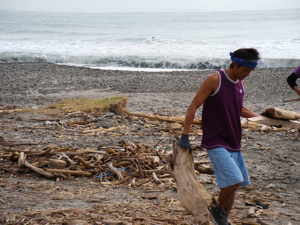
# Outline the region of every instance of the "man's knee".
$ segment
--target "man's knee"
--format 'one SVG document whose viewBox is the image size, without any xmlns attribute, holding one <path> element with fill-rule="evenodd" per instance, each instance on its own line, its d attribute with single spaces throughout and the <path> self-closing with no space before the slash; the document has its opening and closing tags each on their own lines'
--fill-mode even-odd
<svg viewBox="0 0 300 225">
<path fill-rule="evenodd" d="M 225 187 L 226 188 L 221 188 L 222 191 L 224 189 L 224 192 L 226 190 L 230 190 L 235 192 L 236 191 L 237 191 L 240 186 L 242 183 L 243 182 L 239 183 L 229 186 Z"/>
<path fill-rule="evenodd" d="M 241 185 L 243 183 L 241 182 L 239 183 L 238 183 L 234 185 L 231 186 L 236 192 Z"/>
</svg>

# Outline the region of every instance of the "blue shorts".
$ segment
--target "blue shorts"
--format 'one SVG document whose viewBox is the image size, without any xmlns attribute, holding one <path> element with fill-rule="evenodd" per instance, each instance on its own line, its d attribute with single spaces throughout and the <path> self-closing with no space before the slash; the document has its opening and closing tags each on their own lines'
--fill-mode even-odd
<svg viewBox="0 0 300 225">
<path fill-rule="evenodd" d="M 211 149 L 207 149 L 208 154 L 213 168 L 215 172 L 215 175 L 219 188 L 223 188 L 234 185 L 238 183 L 242 183 L 241 186 L 246 186 L 250 184 L 250 180 L 248 175 L 246 166 L 241 152 L 230 152 L 226 150 L 226 149 L 222 147 Z"/>
</svg>

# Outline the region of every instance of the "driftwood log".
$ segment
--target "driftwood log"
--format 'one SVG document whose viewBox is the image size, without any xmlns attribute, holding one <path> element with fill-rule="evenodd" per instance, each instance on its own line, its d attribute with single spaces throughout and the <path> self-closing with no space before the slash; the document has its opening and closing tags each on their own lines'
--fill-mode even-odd
<svg viewBox="0 0 300 225">
<path fill-rule="evenodd" d="M 287 128 L 296 129 L 300 129 L 300 122 L 296 121 L 285 120 L 281 119 L 277 119 L 271 118 L 264 116 L 257 116 L 259 117 L 254 117 L 248 118 L 249 121 L 263 124 L 271 126 L 281 126 Z"/>
<path fill-rule="evenodd" d="M 19 112 L 26 111 L 26 109 L 3 109 L 5 110 L 0 110 L 0 114 L 3 113 L 10 113 Z"/>
<path fill-rule="evenodd" d="M 54 177 L 53 174 L 50 173 L 34 166 L 27 162 L 26 157 L 24 153 L 25 152 L 21 152 L 19 155 L 18 161 L 18 165 L 21 167 L 24 166 L 30 169 L 35 172 L 40 174 L 48 178 L 52 178 Z"/>
<path fill-rule="evenodd" d="M 185 119 L 185 117 L 170 117 L 166 116 L 152 115 L 141 113 L 131 113 L 132 115 L 145 118 L 152 120 L 156 120 L 164 122 L 175 122 L 183 124 Z M 194 119 L 192 124 L 201 125 L 201 120 L 199 119 Z"/>
<path fill-rule="evenodd" d="M 285 128 L 298 129 L 298 133 L 296 137 L 292 140 L 297 141 L 300 137 L 300 122 L 295 120 L 300 119 L 300 113 L 298 112 L 286 110 L 275 107 L 270 107 L 272 108 L 268 108 L 261 114 L 264 116 L 253 117 L 248 119 L 249 121 L 263 124 L 271 126 L 280 126 Z"/>
<path fill-rule="evenodd" d="M 300 114 L 299 112 L 291 111 L 275 107 L 269 107 L 271 108 L 267 108 L 262 114 L 264 116 L 265 116 L 278 119 L 292 120 L 296 120 L 300 119 Z"/>
<path fill-rule="evenodd" d="M 300 101 L 300 98 L 296 98 L 294 99 L 284 99 L 283 102 L 289 102 L 296 101 Z"/>
<path fill-rule="evenodd" d="M 177 191 L 179 200 L 183 207 L 193 215 L 199 224 L 209 224 L 209 213 L 208 208 L 212 202 L 212 195 L 208 193 L 198 181 L 197 181 L 194 169 L 193 157 L 192 153 L 188 150 L 182 149 L 178 144 L 178 139 L 176 138 L 173 142 L 173 157 L 171 163 L 171 173 L 175 179 L 177 186 Z"/>
<path fill-rule="evenodd" d="M 74 170 L 60 169 L 53 169 L 49 168 L 45 170 L 48 172 L 53 173 L 58 173 L 67 174 L 79 176 L 92 176 L 92 173 L 90 172 L 82 171 L 78 170 Z"/>
</svg>

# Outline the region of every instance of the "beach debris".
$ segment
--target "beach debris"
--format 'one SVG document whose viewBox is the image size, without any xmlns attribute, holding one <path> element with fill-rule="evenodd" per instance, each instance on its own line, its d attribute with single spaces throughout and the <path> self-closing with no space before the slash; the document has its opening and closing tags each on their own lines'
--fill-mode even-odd
<svg viewBox="0 0 300 225">
<path fill-rule="evenodd" d="M 25 111 L 28 109 L 25 109 L 18 107 L 14 105 L 0 105 L 0 114 L 3 113 L 8 113 L 6 114 L 10 113 L 19 112 Z"/>
<path fill-rule="evenodd" d="M 270 126 L 280 127 L 294 129 L 300 129 L 300 122 L 298 121 L 287 120 L 281 119 L 277 119 L 271 118 L 264 116 L 258 116 L 256 117 L 248 118 L 249 121 L 264 124 Z"/>
<path fill-rule="evenodd" d="M 298 133 L 297 136 L 292 140 L 294 141 L 298 141 L 298 140 L 300 137 L 300 129 L 298 129 Z"/>
<path fill-rule="evenodd" d="M 57 159 L 50 159 L 48 163 L 48 168 L 57 169 L 64 169 L 66 166 L 67 162 L 63 160 Z"/>
<path fill-rule="evenodd" d="M 184 123 L 184 121 L 185 117 L 173 117 L 165 116 L 153 115 L 142 113 L 131 113 L 131 115 L 135 115 L 135 116 L 147 118 L 152 120 L 156 120 L 164 122 L 171 122 Z M 199 119 L 194 119 L 193 124 L 201 125 L 201 120 Z"/>
<path fill-rule="evenodd" d="M 300 121 L 298 121 L 300 118 L 300 113 L 295 111 L 291 111 L 275 107 L 268 107 L 262 114 L 262 116 L 254 117 L 242 121 L 242 126 L 245 127 L 248 125 L 248 121 L 252 122 L 251 123 L 250 127 L 256 127 L 255 123 L 267 125 L 267 126 L 280 127 L 282 129 L 297 129 L 298 133 L 296 137 L 291 140 L 296 141 L 300 138 Z"/>
<path fill-rule="evenodd" d="M 103 184 L 118 185 L 128 181 L 131 186 L 139 186 L 149 182 L 153 182 L 159 184 L 167 182 L 170 186 L 174 184 L 167 159 L 171 151 L 164 148 L 157 148 L 157 146 L 151 146 L 139 145 L 129 141 L 125 144 L 116 146 L 101 146 L 100 148 L 84 149 L 73 149 L 68 147 L 56 148 L 48 147 L 43 150 L 31 149 L 31 151 L 14 148 L 4 148 L 4 151 L 9 152 L 6 158 L 16 162 L 18 167 L 27 167 L 32 171 L 47 178 L 52 179 L 58 178 L 63 179 L 68 179 L 72 176 L 76 176 L 80 177 L 84 176 L 89 177 L 94 176 L 100 178 Z M 212 170 L 207 156 L 202 155 L 195 165 L 194 169 L 203 174 L 212 174 Z"/>
<path fill-rule="evenodd" d="M 52 178 L 54 178 L 54 175 L 53 174 L 46 171 L 42 169 L 36 167 L 27 162 L 26 159 L 22 160 L 22 155 L 25 153 L 21 152 L 19 156 L 19 161 L 22 162 L 23 160 L 23 163 L 19 165 L 22 166 L 24 165 L 33 171 L 39 174 L 51 179 Z"/>
<path fill-rule="evenodd" d="M 172 148 L 180 152 L 179 148 L 169 143 L 181 130 L 184 121 L 183 117 L 177 117 L 132 113 L 122 116 L 114 113 L 94 111 L 88 112 L 78 111 L 72 112 L 66 110 L 60 113 L 49 111 L 43 115 L 26 117 L 19 113 L 6 115 L 7 119 L 1 121 L 1 129 L 5 131 L 0 139 L 0 172 L 2 176 L 18 176 L 31 177 L 53 181 L 56 185 L 51 186 L 48 193 L 56 192 L 57 185 L 76 181 L 83 183 L 87 180 L 98 189 L 109 190 L 113 192 L 117 185 L 121 188 L 128 188 L 128 192 L 141 191 L 140 198 L 146 201 L 154 201 L 149 203 L 135 203 L 124 198 L 121 203 L 108 204 L 103 202 L 103 197 L 93 195 L 88 201 L 100 205 L 95 207 L 95 211 L 87 211 L 92 209 L 52 209 L 34 212 L 58 223 L 59 219 L 77 214 L 76 218 L 83 218 L 88 214 L 97 214 L 94 219 L 98 221 L 127 224 L 178 224 L 189 219 L 201 221 L 201 214 L 207 215 L 207 203 L 203 203 L 204 210 L 197 211 L 195 206 L 203 207 L 198 204 L 193 204 L 193 200 L 201 202 L 201 194 L 194 194 L 198 189 L 190 189 L 188 198 L 182 200 L 183 193 L 182 188 L 178 181 L 184 182 L 180 176 L 180 169 L 172 171 L 171 161 L 173 154 Z M 281 196 L 271 195 L 278 189 L 265 186 L 258 187 L 248 187 L 238 191 L 241 203 L 235 207 L 233 213 L 240 215 L 238 220 L 233 221 L 239 224 L 255 224 L 259 221 L 267 221 L 278 216 L 271 213 L 264 207 L 272 201 L 282 202 Z M 191 179 L 197 187 L 204 185 L 212 186 L 215 182 L 212 168 L 207 153 L 200 146 L 200 139 L 202 135 L 201 120 L 196 120 L 191 129 L 191 138 L 192 152 L 185 151 L 176 155 L 187 154 L 190 161 L 186 162 L 191 176 L 183 179 Z M 251 121 L 244 120 L 243 130 L 264 132 L 266 131 L 285 132 L 288 128 L 280 128 Z M 143 214 L 135 215 L 137 209 L 150 209 L 154 207 L 159 208 L 160 214 Z M 157 195 L 167 190 L 176 190 L 178 197 L 166 198 Z M 16 221 L 25 218 L 27 223 L 35 218 L 29 213 L 23 212 L 21 216 L 17 214 Z M 21 138 L 8 138 L 8 133 L 17 132 L 22 134 Z M 270 148 L 262 142 L 253 140 L 260 149 Z M 112 120 L 111 125 L 106 128 L 100 125 L 106 119 Z M 155 144 L 146 143 L 151 136 L 155 137 Z M 212 201 L 213 194 L 209 195 L 203 202 Z M 248 202 L 254 202 L 252 206 L 243 205 L 244 199 Z M 6 197 L 0 197 L 0 202 L 8 204 Z M 271 193 L 266 194 L 258 191 L 259 187 Z M 68 197 L 68 190 L 62 193 L 67 201 Z M 247 132 L 244 137 L 251 139 L 252 134 Z M 254 213 L 249 213 L 249 207 L 255 208 Z M 242 218 L 242 212 L 252 216 Z M 263 202 L 262 206 L 255 203 L 257 201 Z M 99 217 L 99 212 L 108 216 Z M 84 143 L 81 145 L 75 145 L 80 141 Z M 24 120 L 15 120 L 20 116 Z M 11 124 L 12 119 L 17 124 Z M 52 198 L 62 198 L 60 195 Z M 174 177 L 174 171 L 178 173 Z M 182 176 L 187 175 L 181 172 Z M 270 182 L 275 178 L 271 177 Z M 166 203 L 169 207 L 162 204 Z M 117 216 L 113 216 L 115 212 Z"/>
<path fill-rule="evenodd" d="M 177 191 L 178 197 L 183 207 L 193 215 L 198 223 L 203 224 L 209 224 L 209 213 L 208 209 L 212 202 L 212 195 L 208 193 L 198 181 L 197 182 L 196 176 L 194 171 L 193 156 L 191 151 L 183 149 L 178 145 L 178 139 L 173 140 L 173 152 L 171 164 L 172 175 L 174 176 L 177 186 Z"/>
<path fill-rule="evenodd" d="M 7 223 L 17 222 L 16 221 L 16 214 L 9 212 L 11 213 L 5 213 L 1 215 L 0 216 L 0 222 L 4 224 Z"/>
<path fill-rule="evenodd" d="M 297 98 L 293 99 L 284 99 L 283 102 L 287 102 L 300 101 L 300 98 Z"/>
<path fill-rule="evenodd" d="M 299 112 L 287 110 L 276 107 L 270 107 L 266 109 L 265 110 L 262 114 L 264 116 L 272 118 L 288 120 L 296 120 L 300 119 L 300 114 Z"/>
<path fill-rule="evenodd" d="M 110 186 L 121 185 L 133 188 L 148 187 L 173 188 L 177 185 L 171 173 L 169 158 L 172 153 L 172 146 L 164 145 L 159 139 L 156 144 L 151 146 L 124 138 L 124 142 L 110 144 L 106 143 L 99 144 L 98 147 L 81 148 L 64 145 L 56 146 L 52 146 L 53 142 L 45 146 L 45 142 L 39 140 L 32 148 L 25 145 L 18 145 L 18 141 L 10 141 L 3 138 L 1 143 L 10 143 L 13 145 L 3 145 L 2 151 L 5 155 L 1 153 L 0 158 L 10 165 L 10 170 L 3 170 L 3 172 L 16 171 L 20 174 L 36 175 L 43 178 L 59 181 L 64 180 L 68 180 L 72 181 L 74 177 L 79 178 L 87 177 L 91 180 L 98 182 L 102 186 Z M 48 134 L 58 141 L 65 139 L 66 137 L 75 138 L 79 135 L 88 138 L 103 135 L 114 138 L 119 134 L 123 136 L 129 132 L 136 135 L 144 135 L 140 128 L 135 130 L 131 129 L 127 126 L 120 125 L 120 121 L 125 121 L 124 116 L 120 116 L 106 113 L 96 115 L 92 113 L 88 114 L 67 112 L 64 114 L 54 114 L 50 116 L 56 119 L 50 118 L 49 114 L 43 119 L 33 119 L 30 127 L 25 128 L 28 130 L 35 130 L 38 132 L 47 131 Z M 166 135 L 168 131 L 174 131 L 182 128 L 181 119 L 172 118 L 168 120 L 163 121 L 161 117 L 152 116 L 151 119 L 134 115 L 129 120 L 133 124 L 144 129 L 153 129 L 157 132 Z M 190 162 L 191 168 L 191 172 L 197 173 L 197 178 L 202 177 L 198 182 L 194 174 L 194 183 L 204 182 L 210 178 L 203 178 L 205 175 L 212 176 L 213 172 L 206 153 L 200 154 L 199 152 L 194 156 L 196 160 L 194 164 Z M 175 223 L 179 219 L 152 215 L 152 217 L 136 218 L 136 220 L 147 221 L 157 221 L 163 223 Z M 103 127 L 99 128 L 99 124 L 104 120 L 94 118 L 108 118 L 113 121 L 113 126 L 106 128 Z M 200 125 L 195 124 L 195 129 L 198 133 L 201 129 Z M 149 196 L 146 198 L 152 200 L 158 198 Z M 169 133 L 169 138 L 174 138 L 173 134 Z M 173 199 L 173 205 L 180 205 L 179 201 L 175 204 Z M 182 208 L 180 212 L 189 213 Z M 196 208 L 191 212 L 195 213 Z M 102 220 L 107 222 L 111 220 Z M 15 166 L 16 170 L 12 170 Z M 196 214 L 196 218 L 200 217 Z"/>
<path fill-rule="evenodd" d="M 1 135 L 0 138 L 0 145 L 5 146 L 14 146 L 15 144 L 15 142 L 9 142 L 5 140 Z"/>
</svg>

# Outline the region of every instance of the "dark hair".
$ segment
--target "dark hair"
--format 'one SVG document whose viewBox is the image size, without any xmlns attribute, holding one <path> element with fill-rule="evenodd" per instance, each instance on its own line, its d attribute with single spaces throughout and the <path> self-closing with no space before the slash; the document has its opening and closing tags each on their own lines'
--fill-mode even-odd
<svg viewBox="0 0 300 225">
<path fill-rule="evenodd" d="M 233 52 L 234 57 L 235 57 L 248 60 L 259 60 L 260 58 L 259 52 L 254 48 L 243 48 L 239 49 Z M 231 69 L 233 66 L 231 62 L 230 67 Z M 237 66 L 240 67 L 240 65 Z"/>
</svg>

